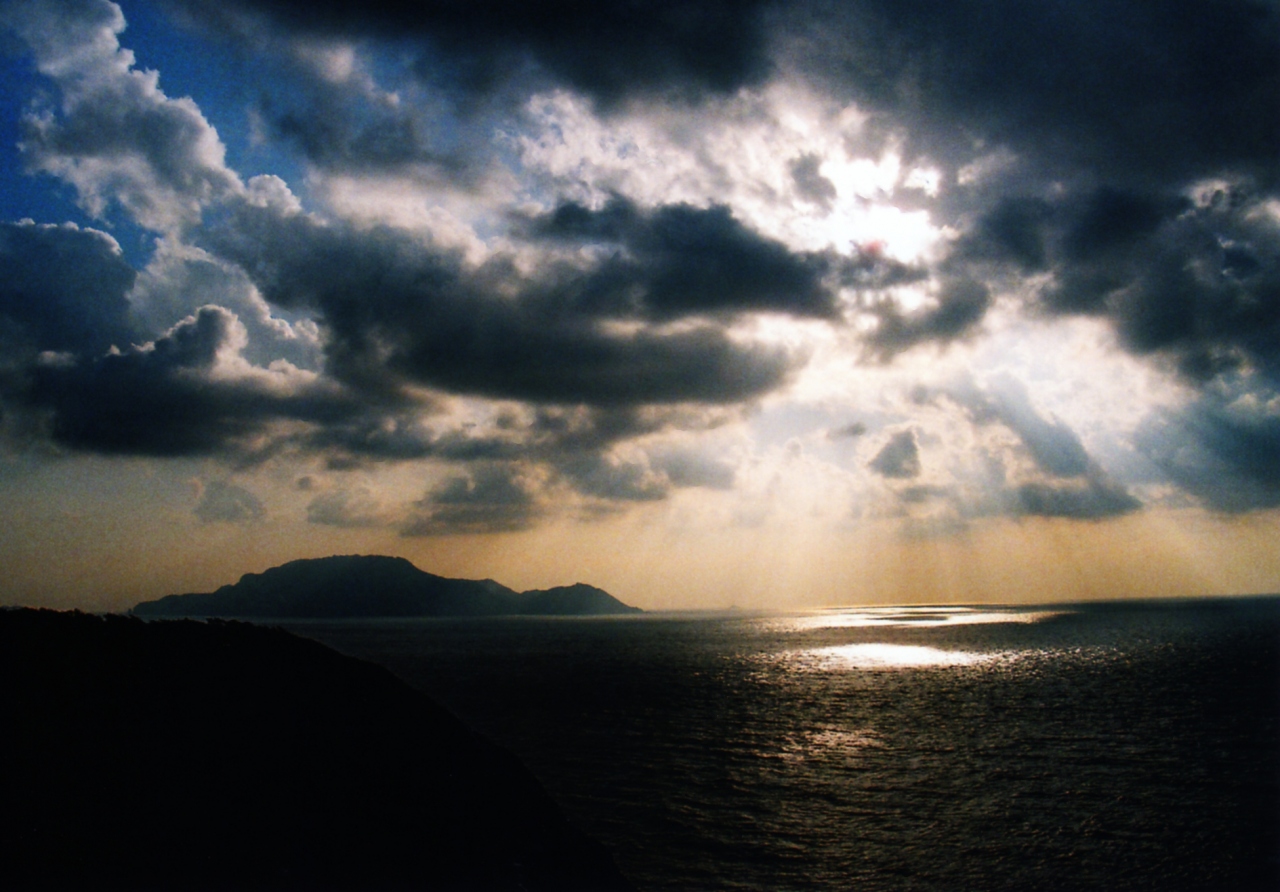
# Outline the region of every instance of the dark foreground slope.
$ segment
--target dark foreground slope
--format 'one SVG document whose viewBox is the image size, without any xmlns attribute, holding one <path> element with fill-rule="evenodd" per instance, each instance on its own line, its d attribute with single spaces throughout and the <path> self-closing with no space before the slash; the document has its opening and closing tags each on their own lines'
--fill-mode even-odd
<svg viewBox="0 0 1280 892">
<path fill-rule="evenodd" d="M 311 618 L 549 615 L 599 615 L 637 613 L 641 610 L 627 605 L 600 589 L 581 584 L 545 590 L 518 593 L 494 581 L 453 579 L 426 573 L 401 557 L 351 555 L 293 561 L 260 573 L 245 574 L 237 583 L 223 586 L 214 592 L 171 595 L 135 606 L 132 613 L 145 616 L 190 616 Z"/>
<path fill-rule="evenodd" d="M 603 849 L 570 827 L 538 784 L 512 756 L 469 731 L 449 713 L 381 668 L 284 632 L 237 623 L 160 622 L 25 610 L 0 611 L 0 856 L 0 889 L 212 889 L 623 890 L 629 888 Z"/>
</svg>

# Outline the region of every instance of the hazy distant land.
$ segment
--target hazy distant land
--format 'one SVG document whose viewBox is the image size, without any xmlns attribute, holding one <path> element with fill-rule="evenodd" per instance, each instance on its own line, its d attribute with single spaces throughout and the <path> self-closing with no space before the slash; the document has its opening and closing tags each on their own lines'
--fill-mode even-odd
<svg viewBox="0 0 1280 892">
<path fill-rule="evenodd" d="M 450 713 L 382 668 L 285 632 L 244 623 L 141 620 L 33 610 L 0 610 L 0 704 L 9 726 L 0 744 L 0 884 L 3 888 L 340 890 L 420 889 L 549 892 L 630 889 L 602 847 L 572 828 L 537 781 L 511 754 L 473 733 Z"/>
<path fill-rule="evenodd" d="M 258 573 L 245 574 L 239 581 L 209 593 L 176 594 L 135 605 L 132 614 L 148 617 L 206 616 L 244 618 L 333 618 L 503 616 L 526 615 L 611 615 L 642 613 L 598 588 L 581 583 L 519 593 L 492 580 L 451 579 L 424 572 L 400 557 L 350 555 L 298 560 Z"/>
</svg>

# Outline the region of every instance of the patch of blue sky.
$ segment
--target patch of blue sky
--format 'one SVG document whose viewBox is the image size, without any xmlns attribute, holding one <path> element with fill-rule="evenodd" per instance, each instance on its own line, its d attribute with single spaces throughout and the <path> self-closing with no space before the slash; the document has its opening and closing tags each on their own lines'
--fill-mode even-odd
<svg viewBox="0 0 1280 892">
<path fill-rule="evenodd" d="M 227 164 L 245 180 L 260 174 L 272 174 L 286 181 L 304 202 L 305 169 L 300 160 L 278 141 L 255 138 L 252 122 L 253 112 L 265 96 L 263 84 L 271 84 L 272 91 L 289 90 L 289 79 L 281 76 L 278 63 L 231 42 L 177 26 L 164 11 L 146 0 L 121 0 L 128 27 L 120 36 L 121 45 L 134 51 L 137 68 L 158 71 L 160 88 L 171 98 L 190 97 L 218 133 L 227 150 Z"/>
<path fill-rule="evenodd" d="M 155 236 L 135 224 L 114 206 L 108 208 L 104 218 L 94 217 L 79 207 L 75 187 L 45 173 L 30 173 L 20 148 L 23 116 L 30 111 L 34 102 L 54 98 L 55 88 L 39 75 L 29 54 L 7 45 L 0 52 L 0 220 L 7 222 L 30 219 L 37 223 L 60 224 L 69 222 L 109 232 L 119 243 L 127 261 L 136 268 L 144 266 L 154 250 Z"/>
</svg>

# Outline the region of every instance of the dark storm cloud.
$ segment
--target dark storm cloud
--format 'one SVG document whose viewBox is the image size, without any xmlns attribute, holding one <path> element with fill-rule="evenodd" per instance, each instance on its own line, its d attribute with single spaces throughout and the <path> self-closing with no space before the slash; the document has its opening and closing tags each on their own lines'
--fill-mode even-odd
<svg viewBox="0 0 1280 892">
<path fill-rule="evenodd" d="M 867 251 L 838 269 L 811 256 L 779 255 L 775 265 L 736 234 L 725 210 L 713 251 L 697 254 L 662 248 L 662 230 L 678 216 L 675 209 L 641 212 L 620 199 L 596 212 L 571 204 L 532 222 L 530 236 L 589 247 L 600 262 L 589 270 L 568 268 L 521 291 L 523 314 L 573 306 L 573 325 L 600 319 L 661 320 L 686 314 L 770 310 L 817 316 L 828 314 L 827 275 L 852 289 L 879 324 L 865 338 L 870 356 L 886 362 L 910 348 L 962 338 L 979 328 L 995 294 L 1029 294 L 1028 310 L 1049 316 L 1088 315 L 1109 322 L 1124 349 L 1174 368 L 1204 394 L 1185 411 L 1154 418 L 1143 428 L 1147 452 L 1176 485 L 1224 512 L 1274 506 L 1276 488 L 1265 470 L 1280 454 L 1264 415 L 1243 417 L 1217 396 L 1225 385 L 1246 402 L 1265 403 L 1280 373 L 1280 230 L 1275 210 L 1280 179 L 1280 6 L 1274 3 L 1133 0 L 1077 4 L 920 0 L 856 0 L 792 5 L 769 12 L 772 44 L 741 44 L 758 63 L 735 83 L 750 83 L 769 69 L 768 57 L 873 113 L 869 123 L 942 168 L 943 192 L 931 214 L 962 234 L 932 275 L 941 282 L 936 305 L 908 312 L 883 289 L 920 280 L 925 271 L 887 264 Z M 968 408 L 1015 433 L 1039 476 L 1005 491 L 1009 513 L 1094 519 L 1134 511 L 1139 502 L 1100 471 L 1065 422 L 1041 416 L 1017 393 L 997 393 Z M 472 86 L 488 91 L 515 69 L 538 73 L 611 105 L 627 93 L 539 58 L 532 41 L 511 53 L 499 26 L 490 35 L 497 56 L 459 43 L 493 78 L 471 78 Z M 521 397 L 624 404 L 658 399 L 590 392 L 563 378 L 517 389 L 492 371 L 483 385 L 456 377 L 447 386 Z M 596 455 L 575 478 L 599 490 L 640 497 L 663 479 L 640 468 L 604 466 Z M 795 195 L 822 208 L 830 193 L 815 157 L 801 156 L 790 164 Z M 717 269 L 738 270 L 734 248 L 744 246 L 766 275 L 741 275 L 746 287 L 717 292 Z M 696 95 L 719 90 L 671 67 L 671 77 L 689 77 L 686 88 L 637 79 L 634 95 Z M 968 181 L 959 171 L 978 156 L 1009 153 L 1011 168 Z M 412 362 L 408 378 L 442 384 L 445 375 Z M 687 211 L 695 233 L 716 229 L 707 211 Z M 476 70 L 460 64 L 447 76 L 462 84 Z M 1221 179 L 1219 195 L 1204 192 L 1203 181 Z M 538 89 L 545 81 L 531 76 L 521 86 Z"/>
<path fill-rule="evenodd" d="M 1113 319 L 1126 345 L 1140 353 L 1167 352 L 1189 375 L 1205 378 L 1234 366 L 1240 347 L 1221 329 L 1221 316 L 1255 329 L 1267 309 L 1275 265 L 1251 243 L 1194 246 L 1168 232 L 1187 210 L 1185 187 L 1197 178 L 1230 175 L 1247 181 L 1261 198 L 1279 183 L 1275 146 L 1280 143 L 1280 15 L 1276 3 L 1096 0 L 1084 4 L 862 0 L 781 5 L 525 3 L 514 7 L 185 0 L 187 10 L 221 23 L 307 36 L 423 39 L 436 48 L 422 56 L 435 77 L 493 90 L 515 77 L 521 90 L 539 88 L 537 72 L 608 103 L 630 92 L 692 94 L 731 90 L 771 71 L 805 73 L 812 80 L 873 112 L 872 128 L 885 128 L 954 174 L 977 155 L 1006 147 L 1016 154 L 1020 179 L 944 190 L 938 218 L 964 227 L 966 219 L 977 218 L 941 273 L 946 281 L 936 308 L 907 314 L 891 298 L 874 302 L 881 323 L 868 340 L 872 353 L 886 360 L 917 344 L 942 343 L 975 330 L 990 305 L 991 263 L 1020 273 L 1050 273 L 1041 307 L 1059 313 L 1105 314 Z M 787 264 L 768 264 L 760 245 L 738 245 L 744 257 L 764 266 L 761 286 L 718 290 L 701 286 L 693 259 L 707 259 L 701 275 L 715 279 L 716 259 L 733 260 L 733 235 L 725 220 L 711 251 L 695 258 L 663 246 L 663 232 L 713 238 L 711 213 L 672 208 L 647 215 L 569 205 L 542 222 L 547 234 L 577 235 L 620 248 L 585 281 L 580 275 L 556 291 L 585 307 L 640 309 L 658 318 L 692 309 L 693 301 L 707 310 L 782 305 L 770 282 L 798 286 L 784 312 L 830 312 L 829 296 L 813 287 L 812 275 L 822 265 L 810 256 L 809 277 L 790 256 Z M 335 167 L 415 162 L 456 176 L 451 157 L 433 152 L 410 118 L 379 116 L 360 122 L 331 105 L 324 113 L 276 118 L 313 158 Z M 790 164 L 797 195 L 819 204 L 831 198 L 815 156 L 801 156 Z M 911 270 L 855 269 L 847 262 L 844 285 L 875 290 L 920 278 Z M 1205 282 L 1202 271 L 1214 250 L 1234 281 L 1224 290 Z M 1177 258 L 1189 247 L 1202 259 L 1198 270 L 1178 269 Z M 1262 282 L 1264 312 L 1250 310 Z"/>
<path fill-rule="evenodd" d="M 616 196 L 597 212 L 575 203 L 564 203 L 546 215 L 526 221 L 527 232 L 535 238 L 593 246 L 609 251 L 611 255 L 586 277 L 565 289 L 584 311 L 608 316 L 670 318 L 699 313 L 758 311 L 775 311 L 801 316 L 833 317 L 836 301 L 831 289 L 844 263 L 834 255 L 819 253 L 795 254 L 781 243 L 759 235 L 735 219 L 728 208 L 716 205 L 703 210 L 686 205 L 667 205 L 645 212 L 628 200 Z"/>
<path fill-rule="evenodd" d="M 236 34 L 266 27 L 306 37 L 375 37 L 419 44 L 419 68 L 424 78 L 442 87 L 470 94 L 485 94 L 522 82 L 529 85 L 562 84 L 593 98 L 600 106 L 614 106 L 635 95 L 694 100 L 706 94 L 729 94 L 745 84 L 760 83 L 770 70 L 760 0 L 720 0 L 716 2 L 673 0 L 612 3 L 583 3 L 576 0 L 502 0 L 490 3 L 410 2 L 403 0 L 230 0 L 169 0 L 169 5 Z"/>
<path fill-rule="evenodd" d="M 1213 509 L 1234 512 L 1280 506 L 1280 484 L 1272 470 L 1280 465 L 1280 439 L 1268 414 L 1249 408 L 1269 404 L 1280 379 L 1280 221 L 1275 217 L 1276 197 L 1252 180 L 1235 178 L 1189 190 L 1145 191 L 1105 187 L 1046 200 L 1004 200 L 960 244 L 957 253 L 979 262 L 1015 264 L 1024 272 L 1049 273 L 1038 293 L 1038 310 L 1057 315 L 1089 315 L 1109 320 L 1125 349 L 1166 363 L 1202 392 L 1185 409 L 1163 411 L 1141 423 L 1137 444 L 1172 483 Z M 1005 396 L 1001 417 L 1016 430 L 1044 470 L 1060 474 L 1083 467 L 1083 450 L 1070 432 L 1017 409 Z M 1126 507 L 1124 494 L 1104 490 L 1048 499 L 1038 490 L 1021 493 L 1026 507 L 1071 516 Z"/>
<path fill-rule="evenodd" d="M 1121 486 L 1097 473 L 1091 473 L 1080 481 L 1068 483 L 1058 482 L 1030 482 L 1019 485 L 1014 491 L 1016 502 L 1014 513 L 1029 516 L 1051 517 L 1084 520 L 1097 520 L 1124 515 L 1140 509 L 1143 505 Z"/>
<path fill-rule="evenodd" d="M 1205 380 L 1244 361 L 1276 376 L 1280 369 L 1280 221 L 1268 217 L 1262 202 L 1226 192 L 1219 199 L 1167 222 L 1125 265 L 1118 263 L 1112 267 L 1119 280 L 1105 295 L 1105 309 L 1130 349 L 1143 354 L 1160 353 L 1173 357 L 1187 376 Z"/>
<path fill-rule="evenodd" d="M 266 515 L 265 506 L 257 497 L 243 487 L 224 481 L 211 481 L 204 487 L 200 498 L 192 513 L 203 523 L 226 522 L 224 523 L 242 523 L 262 520 Z"/>
<path fill-rule="evenodd" d="M 243 330 L 233 313 L 210 305 L 150 343 L 131 313 L 127 296 L 137 277 L 109 235 L 71 225 L 55 226 L 0 222 L 0 346 L 0 394 L 7 417 L 28 419 L 23 429 L 40 430 L 60 446 L 91 452 L 152 455 L 244 454 L 243 441 L 284 417 L 329 424 L 364 410 L 337 387 L 293 383 L 281 390 L 259 377 L 230 378 L 211 374 L 220 352 L 235 351 L 242 345 Z"/>
<path fill-rule="evenodd" d="M 328 332 L 327 357 L 331 373 L 361 389 L 393 389 L 408 381 L 459 393 L 551 403 L 614 405 L 686 402 L 733 403 L 765 392 L 781 384 L 792 360 L 780 351 L 735 343 L 716 325 L 696 323 L 671 333 L 644 327 L 631 331 L 610 330 L 603 321 L 637 319 L 635 312 L 612 307 L 607 313 L 582 306 L 577 297 L 595 287 L 600 269 L 580 270 L 563 265 L 530 278 L 520 274 L 506 257 L 496 257 L 477 269 L 467 268 L 456 255 L 431 248 L 414 235 L 387 228 L 357 229 L 336 223 L 326 225 L 306 216 L 243 203 L 225 224 L 207 233 L 208 244 L 216 253 L 241 265 L 268 299 L 281 307 L 317 310 Z M 693 294 L 681 292 L 666 298 L 669 317 L 707 308 L 677 306 L 677 300 L 693 301 Z M 715 294 L 713 306 L 730 299 Z"/>
<path fill-rule="evenodd" d="M 671 484 L 663 477 L 656 474 L 645 464 L 637 462 L 615 461 L 602 454 L 583 453 L 562 457 L 556 463 L 557 470 L 568 480 L 575 490 L 585 495 L 616 502 L 637 502 L 661 500 L 669 494 Z"/>
<path fill-rule="evenodd" d="M 687 431 L 716 426 L 716 415 L 686 409 L 649 407 L 564 408 L 548 407 L 540 410 L 526 435 L 526 454 L 542 462 L 557 478 L 587 497 L 617 502 L 653 501 L 667 497 L 673 489 L 692 487 L 723 489 L 732 486 L 735 470 L 723 462 L 693 449 L 661 445 L 648 451 L 647 461 L 640 455 L 623 460 L 611 454 L 616 444 L 677 428 Z"/>
<path fill-rule="evenodd" d="M 1280 175 L 1280 8 L 1276 3 L 1120 2 L 1069 4 L 857 0 L 828 6 L 808 33 L 792 43 L 794 64 L 881 114 L 880 124 L 954 172 L 984 151 L 1012 150 L 1010 172 L 944 193 L 939 216 L 953 219 L 964 233 L 942 268 L 947 274 L 1016 285 L 1018 276 L 1038 276 L 1034 309 L 1053 315 L 1083 314 L 1107 319 L 1129 351 L 1170 363 L 1185 379 L 1211 389 L 1188 410 L 1147 423 L 1147 450 L 1175 483 L 1212 506 L 1231 511 L 1278 504 L 1267 467 L 1280 466 L 1280 447 L 1262 418 L 1242 419 L 1218 405 L 1215 388 L 1227 379 L 1263 402 L 1280 376 L 1280 230 L 1274 210 Z M 1103 516 L 1135 509 L 1133 497 L 1107 483 L 1090 483 L 1091 466 L 1074 432 L 1022 409 L 1007 398 L 987 409 L 1017 434 L 1041 471 L 1061 482 L 1030 484 L 1017 492 L 1018 511 L 1057 516 Z M 869 342 L 883 355 L 948 334 L 947 317 L 906 322 L 889 302 Z M 957 303 L 952 321 L 973 323 L 985 308 L 976 300 Z M 1221 179 L 1216 196 L 1196 183 Z"/>
<path fill-rule="evenodd" d="M 1276 199 L 1247 185 L 1225 183 L 1202 191 L 1195 201 L 1185 195 L 1144 193 L 1104 188 L 1058 201 L 1006 199 L 984 216 L 957 248 L 956 257 L 972 261 L 1009 262 L 1028 272 L 1050 271 L 1050 281 L 1038 291 L 1039 308 L 1052 314 L 1092 315 L 1108 319 L 1130 352 L 1167 356 L 1189 380 L 1204 382 L 1245 362 L 1280 375 L 1280 224 L 1270 207 Z"/>
<path fill-rule="evenodd" d="M 528 528 L 541 516 L 542 511 L 533 488 L 521 475 L 519 467 L 505 464 L 489 464 L 472 467 L 467 475 L 450 477 L 415 504 L 417 512 L 400 530 L 403 536 L 418 536 L 477 533 L 512 532 Z"/>
<path fill-rule="evenodd" d="M 893 434 L 889 440 L 871 460 L 868 464 L 869 468 L 883 477 L 895 479 L 910 479 L 918 476 L 922 470 L 914 432 L 909 429 Z"/>
<path fill-rule="evenodd" d="M 1236 379 L 1227 387 L 1207 391 L 1188 407 L 1178 410 L 1165 410 L 1146 419 L 1138 431 L 1137 442 L 1139 449 L 1168 475 L 1178 486 L 1215 510 L 1233 513 L 1280 506 L 1280 418 L 1272 407 L 1276 398 L 1275 388 Z"/>
<path fill-rule="evenodd" d="M 165 456 L 243 453 L 242 440 L 265 429 L 270 422 L 284 417 L 326 423 L 361 410 L 351 398 L 331 387 L 299 385 L 284 393 L 256 378 L 224 378 L 211 373 L 220 353 L 234 343 L 235 315 L 219 307 L 206 307 L 151 344 L 81 360 L 38 364 L 30 370 L 25 390 L 16 397 L 24 407 L 44 417 L 52 440 L 73 449 L 105 453 Z"/>
<path fill-rule="evenodd" d="M 424 413 L 430 416 L 430 404 L 417 403 L 408 408 L 396 406 L 368 406 L 365 412 L 336 420 L 293 440 L 294 444 L 305 451 L 325 454 L 336 466 L 352 466 L 368 461 L 409 461 L 428 457 L 462 462 L 513 459 L 527 453 L 538 442 L 517 432 L 504 436 L 471 434 L 455 430 L 437 432 L 423 420 Z"/>
<path fill-rule="evenodd" d="M 709 426 L 701 412 L 695 414 L 673 407 L 644 407 L 622 406 L 590 407 L 586 406 L 566 407 L 548 406 L 538 408 L 531 426 L 531 433 L 552 443 L 557 451 L 578 452 L 600 452 L 621 441 L 678 427 L 688 430 Z"/>
<path fill-rule="evenodd" d="M 1042 294 L 1048 308 L 1055 312 L 1099 313 L 1105 311 L 1107 294 L 1123 285 L 1123 278 L 1161 230 L 1192 210 L 1192 203 L 1186 196 L 1143 192 L 1104 186 L 1050 199 L 1022 196 L 1002 196 L 961 239 L 953 256 L 954 261 L 985 261 L 1010 264 L 1026 274 L 1054 270 L 1057 281 Z"/>
<path fill-rule="evenodd" d="M 872 242 L 848 258 L 792 251 L 744 225 L 723 205 L 642 207 L 619 195 L 596 210 L 567 201 L 545 215 L 510 219 L 535 268 L 498 254 L 478 268 L 406 231 L 331 223 L 261 205 L 224 164 L 221 142 L 192 100 L 169 99 L 108 40 L 124 23 L 109 3 L 33 6 L 20 31 L 63 98 L 24 117 L 26 161 L 71 183 L 91 213 L 118 203 L 143 227 L 190 237 L 244 271 L 275 306 L 317 315 L 325 330 L 325 379 L 269 386 L 265 369 L 237 377 L 214 371 L 218 356 L 235 349 L 231 316 L 209 307 L 143 348 L 125 303 L 134 275 L 105 238 L 82 231 L 6 225 L 0 232 L 0 372 L 4 403 L 39 416 L 56 442 L 78 450 L 155 455 L 249 455 L 253 439 L 328 457 L 335 465 L 435 457 L 483 468 L 423 500 L 422 529 L 502 528 L 502 480 L 519 489 L 510 461 L 525 461 L 594 499 L 658 498 L 673 487 L 731 482 L 727 467 L 659 454 L 621 462 L 611 447 L 648 431 L 637 409 L 682 404 L 733 406 L 779 388 L 801 357 L 730 338 L 725 327 L 738 314 L 767 312 L 838 321 L 838 286 L 879 322 L 865 337 L 868 355 L 885 362 L 914 347 L 965 338 L 978 330 L 996 295 L 1044 316 L 1086 315 L 1109 321 L 1126 349 L 1172 367 L 1203 390 L 1197 403 L 1148 423 L 1143 448 L 1177 485 L 1222 511 L 1280 505 L 1268 467 L 1280 465 L 1280 442 L 1263 412 L 1280 377 L 1280 115 L 1280 4 L 1245 0 L 1090 0 L 1076 4 L 995 0 L 809 0 L 799 3 L 435 3 L 170 0 L 170 5 L 247 39 L 291 51 L 293 78 L 261 104 L 270 135 L 290 141 L 327 172 L 418 170 L 453 184 L 485 176 L 493 118 L 458 116 L 450 102 L 525 99 L 531 91 L 565 85 L 615 113 L 631 98 L 697 100 L 796 72 L 872 114 L 863 131 L 941 168 L 939 197 L 925 202 L 932 221 L 960 234 L 932 270 L 888 260 Z M 1136 509 L 1137 501 L 1103 475 L 1067 424 L 1038 414 L 1020 390 L 999 387 L 987 394 L 952 394 L 977 423 L 1006 426 L 1034 467 L 1031 478 L 999 489 L 1008 513 L 1095 519 Z M 382 42 L 431 84 L 400 108 L 360 78 L 322 80 L 303 56 L 329 38 Z M 526 427 L 471 435 L 426 426 L 420 388 L 535 403 L 538 419 Z M 781 191 L 811 210 L 829 207 L 834 190 L 815 154 L 779 158 L 791 175 Z M 915 438 L 904 430 L 873 461 L 873 471 L 905 479 L 919 472 Z M 886 289 L 933 279 L 935 302 L 910 312 Z M 1008 167 L 970 177 L 960 171 L 980 156 L 1010 158 Z M 317 517 L 345 517 L 338 503 L 317 505 Z"/>
<path fill-rule="evenodd" d="M 936 214 L 965 232 L 941 272 L 994 284 L 1009 273 L 1045 275 L 1038 308 L 1054 313 L 1085 313 L 1109 318 L 1130 351 L 1169 357 L 1187 377 L 1206 381 L 1247 361 L 1274 368 L 1277 314 L 1277 228 L 1273 213 L 1262 210 L 1280 183 L 1280 3 L 1238 0 L 1209 4 L 1194 1 L 1102 0 L 1077 4 L 1024 3 L 1013 0 L 855 0 L 804 4 L 805 15 L 781 15 L 777 43 L 790 66 L 873 112 L 873 126 L 894 134 L 958 180 L 942 194 Z M 889 302 L 871 343 L 884 356 L 915 343 L 944 339 L 983 315 L 981 299 L 953 303 L 951 313 L 909 321 Z M 977 156 L 1000 151 L 1011 152 L 1009 169 L 971 183 L 956 175 Z M 1187 198 L 1192 184 L 1215 178 L 1227 183 L 1219 202 L 1199 207 Z"/>
<path fill-rule="evenodd" d="M 137 273 L 125 262 L 115 242 L 108 235 L 92 230 L 81 230 L 72 224 L 54 226 L 25 223 L 0 223 L 0 339 L 10 360 L 24 350 L 98 354 L 114 345 L 125 349 L 138 336 L 131 319 L 126 295 L 133 285 Z"/>
<path fill-rule="evenodd" d="M 945 160 L 969 153 L 976 142 L 1008 146 L 1058 170 L 1081 167 L 1138 180 L 1193 177 L 1227 168 L 1270 177 L 1274 174 L 1280 123 L 1273 111 L 1280 106 L 1280 10 L 1274 2 L 1175 0 L 1097 0 L 1080 3 L 1029 3 L 1018 0 L 814 0 L 784 16 L 780 38 L 790 63 L 867 107 L 882 112 L 919 148 Z"/>
<path fill-rule="evenodd" d="M 477 468 L 428 498 L 432 510 L 419 513 L 407 531 L 516 529 L 536 517 L 533 495 L 513 501 L 518 478 L 501 470 L 517 459 L 592 498 L 614 501 L 661 498 L 677 487 L 730 485 L 733 469 L 702 455 L 671 450 L 655 455 L 652 466 L 608 458 L 613 445 L 638 436 L 708 423 L 708 409 L 610 404 L 602 406 L 544 406 L 523 421 L 509 420 L 481 432 L 430 423 L 438 405 L 417 395 L 411 399 L 381 379 L 401 375 L 381 365 L 386 356 L 360 357 L 367 365 L 348 388 L 298 371 L 255 369 L 242 360 L 246 333 L 233 312 L 208 305 L 152 342 L 107 350 L 130 333 L 124 294 L 135 278 L 106 235 L 78 229 L 19 225 L 0 229 L 12 273 L 1 296 L 6 340 L 25 346 L 5 380 L 6 403 L 36 417 L 46 434 L 60 446 L 88 452 L 161 456 L 212 455 L 247 464 L 282 452 L 325 457 L 335 469 L 380 461 L 443 460 Z M 667 379 L 677 395 L 695 393 L 707 383 L 702 363 L 738 350 L 713 331 L 706 342 L 679 338 L 648 353 L 632 344 L 605 351 L 616 377 L 644 374 L 644 365 L 627 361 L 637 355 L 654 367 L 689 344 L 711 343 L 711 353 L 696 349 L 680 360 L 697 381 Z M 355 526 L 385 523 L 387 519 L 358 496 L 343 490 L 318 493 L 308 508 L 308 520 L 319 524 Z M 368 280 L 349 282 L 347 312 L 370 311 L 370 317 L 356 315 L 339 334 L 350 338 L 365 337 L 361 324 L 377 328 L 387 277 L 398 274 L 393 263 Z M 405 282 L 423 282 L 438 274 L 455 290 L 445 300 L 472 300 L 477 286 L 458 283 L 463 275 L 455 261 L 429 253 L 412 256 L 423 263 L 398 270 Z M 210 485 L 197 515 L 207 521 L 253 519 L 248 502 L 220 485 Z M 428 329 L 434 321 L 429 303 L 410 318 Z M 554 350 L 525 358 L 551 364 L 568 360 Z M 586 317 L 580 341 L 600 340 L 609 348 L 607 336 L 594 334 Z M 446 303 L 445 310 L 461 319 L 477 307 Z M 335 307 L 307 291 L 297 305 Z M 419 291 L 391 291 L 392 301 L 414 301 Z M 627 382 L 625 392 L 652 395 L 644 383 Z M 728 401 L 744 379 L 736 379 L 716 398 Z M 534 329 L 543 317 L 533 313 L 518 323 Z M 502 306 L 491 294 L 479 308 Z M 754 356 L 747 350 L 734 361 L 748 364 Z M 514 364 L 506 367 L 517 382 L 522 372 Z"/>
<path fill-rule="evenodd" d="M 948 280 L 940 290 L 936 304 L 911 313 L 904 313 L 893 297 L 879 297 L 868 308 L 878 319 L 878 326 L 866 336 L 866 342 L 877 355 L 887 360 L 898 353 L 924 343 L 946 343 L 969 334 L 982 320 L 991 302 L 990 291 L 985 284 L 968 278 Z"/>
<path fill-rule="evenodd" d="M 989 261 L 1010 264 L 1027 273 L 1042 271 L 1047 265 L 1046 228 L 1056 213 L 1054 207 L 1044 199 L 1025 197 L 1006 197 L 998 200 L 997 204 L 983 215 L 961 241 L 956 252 L 957 258 L 972 261 Z"/>
<path fill-rule="evenodd" d="M 366 174 L 391 173 L 408 174 L 427 184 L 471 188 L 480 184 L 493 162 L 493 122 L 489 119 L 472 120 L 452 113 L 436 94 L 406 88 L 394 76 L 385 93 L 355 63 L 345 76 L 336 77 L 324 67 L 332 62 L 322 52 L 268 42 L 259 51 L 271 61 L 261 62 L 271 73 L 258 84 L 259 96 L 254 108 L 265 136 L 283 141 L 299 151 L 313 166 L 327 171 Z"/>
<path fill-rule="evenodd" d="M 795 71 L 885 117 L 883 124 L 908 136 L 914 146 L 946 160 L 970 155 L 975 144 L 1004 145 L 1058 168 L 1085 167 L 1141 180 L 1194 177 L 1228 167 L 1247 173 L 1273 173 L 1280 128 L 1273 113 L 1280 103 L 1280 16 L 1275 3 L 1255 0 L 1097 0 L 1074 4 L 988 0 L 815 0 L 786 4 L 725 0 L 593 3 L 535 0 L 477 4 L 380 0 L 168 0 L 170 6 L 234 33 L 275 32 L 306 37 L 369 38 L 421 44 L 420 71 L 439 86 L 468 93 L 537 89 L 556 82 L 611 107 L 631 96 L 680 97 L 733 93 L 742 86 L 761 84 L 773 71 Z"/>
<path fill-rule="evenodd" d="M 432 128 L 424 124 L 422 111 L 411 107 L 380 107 L 361 91 L 355 91 L 312 79 L 305 83 L 303 100 L 286 105 L 266 97 L 257 107 L 273 136 L 293 144 L 315 165 L 326 169 L 347 172 L 403 171 L 406 167 L 429 175 L 442 182 L 464 185 L 476 182 L 484 166 L 476 163 L 474 150 L 466 153 L 445 151 L 437 147 Z"/>
<path fill-rule="evenodd" d="M 1073 215 L 1063 239 L 1062 249 L 1066 259 L 1077 262 L 1102 255 L 1108 255 L 1129 250 L 1156 232 L 1162 225 L 1190 208 L 1191 202 L 1184 198 L 1173 198 L 1103 187 L 1089 194 Z"/>
</svg>

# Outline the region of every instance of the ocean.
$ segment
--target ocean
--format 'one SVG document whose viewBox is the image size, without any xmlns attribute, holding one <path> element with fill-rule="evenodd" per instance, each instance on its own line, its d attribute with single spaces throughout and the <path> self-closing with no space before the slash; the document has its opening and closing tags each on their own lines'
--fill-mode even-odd
<svg viewBox="0 0 1280 892">
<path fill-rule="evenodd" d="M 453 619 L 287 623 L 287 628 L 388 667 L 529 765 L 574 823 L 610 848 L 618 865 L 642 892 L 713 890 L 1280 890 L 1280 597 L 1012 608 L 848 608 L 789 614 L 647 614 L 633 617 Z"/>
</svg>

